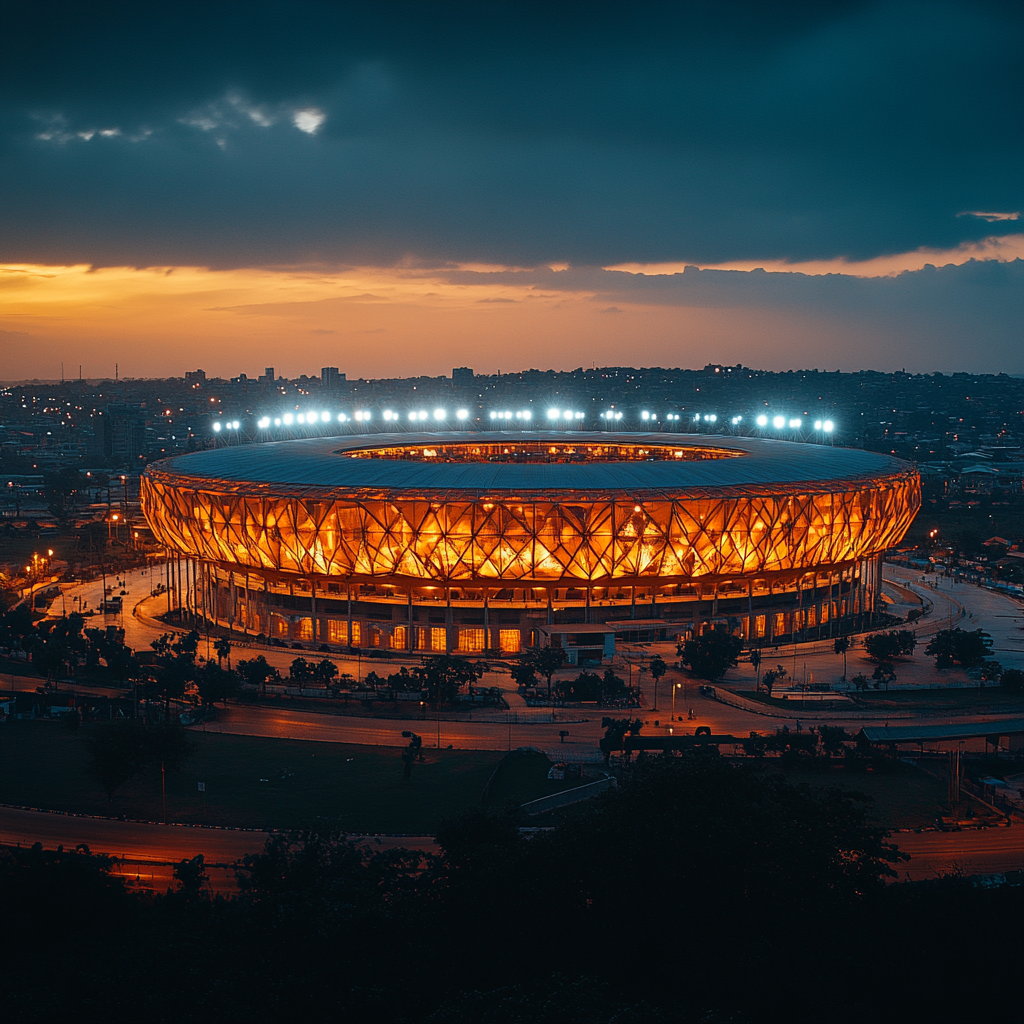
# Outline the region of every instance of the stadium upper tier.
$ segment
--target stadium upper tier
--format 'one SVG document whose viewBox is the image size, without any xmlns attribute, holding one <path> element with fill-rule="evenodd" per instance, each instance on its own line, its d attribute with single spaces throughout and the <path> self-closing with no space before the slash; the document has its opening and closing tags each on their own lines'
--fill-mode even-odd
<svg viewBox="0 0 1024 1024">
<path fill-rule="evenodd" d="M 290 574 L 444 581 L 464 580 L 527 581 L 710 578 L 805 572 L 874 556 L 902 539 L 920 504 L 919 477 L 911 465 L 867 451 L 745 437 L 531 431 L 478 433 L 435 433 L 318 438 L 225 448 L 177 457 L 150 465 L 143 476 L 143 508 L 156 536 L 173 551 L 227 566 Z"/>
</svg>

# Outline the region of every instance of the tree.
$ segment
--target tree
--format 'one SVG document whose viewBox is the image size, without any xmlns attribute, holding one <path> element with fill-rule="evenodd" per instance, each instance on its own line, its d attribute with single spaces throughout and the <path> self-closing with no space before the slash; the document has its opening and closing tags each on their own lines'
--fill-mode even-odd
<svg viewBox="0 0 1024 1024">
<path fill-rule="evenodd" d="M 551 699 L 552 683 L 552 677 L 568 660 L 567 651 L 562 647 L 556 646 L 537 647 L 533 653 L 534 662 L 537 671 L 546 678 L 549 700 Z"/>
<path fill-rule="evenodd" d="M 207 706 L 211 706 L 218 701 L 225 701 L 237 693 L 238 683 L 238 677 L 236 673 L 229 670 L 225 671 L 219 664 L 211 660 L 206 662 L 196 673 L 195 681 L 201 702 Z"/>
<path fill-rule="evenodd" d="M 315 666 L 314 675 L 317 682 L 325 687 L 330 685 L 333 680 L 338 676 L 338 670 L 335 664 L 329 659 L 324 658 Z"/>
<path fill-rule="evenodd" d="M 865 639 L 864 646 L 868 657 L 877 662 L 888 662 L 899 657 L 911 655 L 916 647 L 917 641 L 916 633 L 909 630 L 893 631 L 883 633 L 873 634 Z"/>
<path fill-rule="evenodd" d="M 844 728 L 822 724 L 819 728 L 818 733 L 823 751 L 827 757 L 839 756 L 844 750 L 844 743 L 852 739 Z"/>
<path fill-rule="evenodd" d="M 1018 692 L 1024 689 L 1024 671 L 1017 669 L 1008 669 L 1003 671 L 1000 678 L 1000 682 L 1003 688 Z"/>
<path fill-rule="evenodd" d="M 304 658 L 300 656 L 294 659 L 290 667 L 289 672 L 291 680 L 301 685 L 303 682 L 310 681 L 314 678 L 315 672 L 315 667 Z"/>
<path fill-rule="evenodd" d="M 660 655 L 656 654 L 649 660 L 649 669 L 654 680 L 655 692 L 654 706 L 657 708 L 657 689 L 659 680 L 664 676 L 667 671 L 667 665 Z"/>
<path fill-rule="evenodd" d="M 875 680 L 877 689 L 880 685 L 884 685 L 887 691 L 890 684 L 896 680 L 896 675 L 892 665 L 888 663 L 880 663 L 875 669 L 871 678 Z"/>
<path fill-rule="evenodd" d="M 511 665 L 510 672 L 512 678 L 520 688 L 529 688 L 535 686 L 537 681 L 537 664 L 532 650 L 523 651 L 516 661 Z"/>
<path fill-rule="evenodd" d="M 851 639 L 845 636 L 835 637 L 834 644 L 834 652 L 838 655 L 842 655 L 843 659 L 843 679 L 845 680 L 847 676 L 847 653 L 851 646 Z"/>
<path fill-rule="evenodd" d="M 768 696 L 771 697 L 773 688 L 776 682 L 781 682 L 788 677 L 788 673 L 784 666 L 779 664 L 776 669 L 770 669 L 764 673 L 763 680 Z"/>
<path fill-rule="evenodd" d="M 180 699 L 184 694 L 188 683 L 194 680 L 196 672 L 195 658 L 199 640 L 199 633 L 194 630 L 184 634 L 165 634 L 150 643 L 157 655 L 158 663 L 148 688 L 165 701 L 165 721 L 169 721 L 170 714 L 169 707 L 171 699 Z"/>
<path fill-rule="evenodd" d="M 736 665 L 742 646 L 742 639 L 724 629 L 715 628 L 696 638 L 689 639 L 682 645 L 681 660 L 697 677 L 713 681 L 719 679 L 729 667 Z"/>
<path fill-rule="evenodd" d="M 484 674 L 485 668 L 479 663 L 473 663 L 461 657 L 445 654 L 425 657 L 421 667 L 415 668 L 414 673 L 428 692 L 428 699 L 438 703 L 451 703 L 463 685 L 470 685 Z"/>
<path fill-rule="evenodd" d="M 958 628 L 937 631 L 925 649 L 926 655 L 935 657 L 937 669 L 945 669 L 957 664 L 965 668 L 971 668 L 982 664 L 992 653 L 992 637 L 981 629 L 967 631 Z"/>
<path fill-rule="evenodd" d="M 273 678 L 277 678 L 279 674 L 277 669 L 269 665 L 264 655 L 262 654 L 251 660 L 240 660 L 237 666 L 237 672 L 247 684 L 261 687 L 264 694 L 267 680 Z"/>
<path fill-rule="evenodd" d="M 750 654 L 750 662 L 756 673 L 756 677 L 755 692 L 759 692 L 760 688 L 760 668 L 762 661 L 762 657 L 760 649 L 754 648 Z"/>
</svg>

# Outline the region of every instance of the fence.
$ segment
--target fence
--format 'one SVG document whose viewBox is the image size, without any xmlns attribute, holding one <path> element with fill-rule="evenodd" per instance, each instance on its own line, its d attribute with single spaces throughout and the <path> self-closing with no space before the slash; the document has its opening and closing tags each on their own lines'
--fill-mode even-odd
<svg viewBox="0 0 1024 1024">
<path fill-rule="evenodd" d="M 522 804 L 521 809 L 528 815 L 537 815 L 559 807 L 568 806 L 591 798 L 617 785 L 617 780 L 610 775 L 604 778 L 578 787 L 565 790 Z"/>
</svg>

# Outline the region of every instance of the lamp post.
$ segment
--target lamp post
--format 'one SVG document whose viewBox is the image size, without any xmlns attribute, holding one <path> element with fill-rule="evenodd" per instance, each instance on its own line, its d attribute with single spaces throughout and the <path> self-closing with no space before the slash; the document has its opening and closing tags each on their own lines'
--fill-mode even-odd
<svg viewBox="0 0 1024 1024">
<path fill-rule="evenodd" d="M 672 720 L 675 721 L 675 712 L 676 692 L 683 684 L 676 682 L 672 684 Z"/>
</svg>

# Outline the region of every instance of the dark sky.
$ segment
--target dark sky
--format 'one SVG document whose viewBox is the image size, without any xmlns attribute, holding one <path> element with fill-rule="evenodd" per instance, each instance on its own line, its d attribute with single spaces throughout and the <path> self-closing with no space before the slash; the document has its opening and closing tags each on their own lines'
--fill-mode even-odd
<svg viewBox="0 0 1024 1024">
<path fill-rule="evenodd" d="M 1022 3 L 555 4 L 541 3 L 3 4 L 0 127 L 0 261 L 9 264 L 239 268 L 504 266 L 596 268 L 627 264 L 732 265 L 866 261 L 924 250 L 955 252 L 976 243 L 984 257 L 1003 239 L 1012 257 L 1022 235 Z M 987 278 L 993 345 L 1010 344 L 1020 275 Z M 718 303 L 745 305 L 751 292 L 723 280 Z M 890 292 L 863 300 L 873 308 L 892 301 Z M 812 308 L 836 297 L 824 285 Z"/>
</svg>

